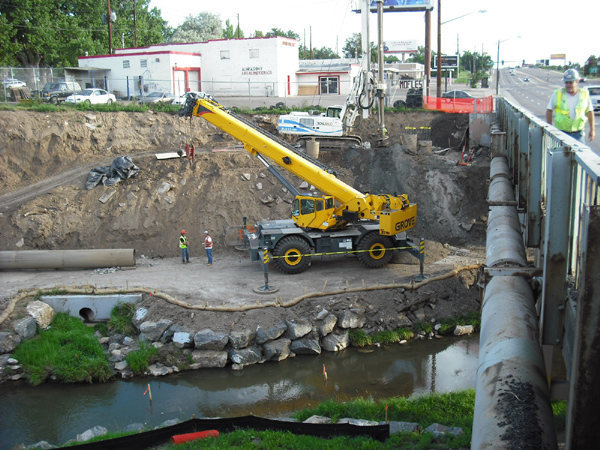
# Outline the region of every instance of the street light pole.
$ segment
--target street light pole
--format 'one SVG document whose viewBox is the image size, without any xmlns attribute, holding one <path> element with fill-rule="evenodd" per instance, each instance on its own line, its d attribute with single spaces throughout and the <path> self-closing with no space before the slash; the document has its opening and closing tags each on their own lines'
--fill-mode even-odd
<svg viewBox="0 0 600 450">
<path fill-rule="evenodd" d="M 500 94 L 499 93 L 499 56 L 500 44 L 500 40 L 498 40 L 497 53 L 497 61 L 496 80 L 496 95 Z"/>
</svg>

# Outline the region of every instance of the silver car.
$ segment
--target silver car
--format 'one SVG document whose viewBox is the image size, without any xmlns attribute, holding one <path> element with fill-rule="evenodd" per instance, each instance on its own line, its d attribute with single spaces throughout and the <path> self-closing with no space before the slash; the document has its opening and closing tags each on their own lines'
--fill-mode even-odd
<svg viewBox="0 0 600 450">
<path fill-rule="evenodd" d="M 157 92 L 152 92 L 145 96 L 139 98 L 138 102 L 141 104 L 156 103 L 173 103 L 175 96 L 172 94 L 167 92 L 163 92 L 155 91 Z"/>
</svg>

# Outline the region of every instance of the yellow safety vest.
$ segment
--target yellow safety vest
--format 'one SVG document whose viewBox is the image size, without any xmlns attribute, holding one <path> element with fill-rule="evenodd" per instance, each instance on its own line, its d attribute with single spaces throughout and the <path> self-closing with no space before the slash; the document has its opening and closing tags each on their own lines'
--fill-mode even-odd
<svg viewBox="0 0 600 450">
<path fill-rule="evenodd" d="M 576 113 L 575 118 L 571 118 L 569 108 L 566 99 L 566 88 L 556 90 L 555 107 L 556 114 L 555 117 L 555 125 L 558 129 L 569 132 L 584 130 L 586 117 L 586 108 L 589 102 L 589 93 L 587 89 L 581 87 L 578 91 L 579 97 L 576 107 Z"/>
<path fill-rule="evenodd" d="M 187 237 L 183 235 L 180 235 L 179 242 L 179 247 L 183 249 L 183 248 L 187 248 L 188 244 Z"/>
</svg>

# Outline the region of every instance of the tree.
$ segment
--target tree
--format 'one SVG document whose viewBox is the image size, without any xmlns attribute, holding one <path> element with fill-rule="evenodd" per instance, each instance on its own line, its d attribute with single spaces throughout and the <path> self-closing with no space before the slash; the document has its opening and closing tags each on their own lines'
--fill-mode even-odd
<svg viewBox="0 0 600 450">
<path fill-rule="evenodd" d="M 223 33 L 222 37 L 225 39 L 230 39 L 241 38 L 245 37 L 243 32 L 239 27 L 239 25 L 234 29 L 233 25 L 230 23 L 229 19 L 227 19 L 225 24 L 225 28 L 223 29 Z"/>
<path fill-rule="evenodd" d="M 346 39 L 344 46 L 342 49 L 343 54 L 345 58 L 361 58 L 362 38 L 362 33 L 353 33 L 352 36 Z M 370 41 L 370 53 L 371 61 L 373 62 L 377 61 L 377 49 L 374 43 Z"/>
<path fill-rule="evenodd" d="M 339 59 L 340 57 L 339 55 L 335 53 L 332 49 L 324 46 L 319 49 L 313 49 L 313 59 Z"/>
<path fill-rule="evenodd" d="M 289 30 L 286 32 L 278 28 L 273 28 L 265 34 L 265 37 L 273 37 L 277 36 L 286 37 L 291 39 L 300 40 L 300 36 L 295 32 L 291 30 Z"/>
<path fill-rule="evenodd" d="M 0 65 L 45 66 L 70 66 L 77 65 L 77 57 L 86 54 L 109 54 L 108 26 L 101 21 L 107 14 L 106 2 L 93 0 L 2 0 L 2 8 L 0 12 Z M 149 45 L 163 42 L 170 32 L 158 9 L 148 10 L 149 0 L 138 0 L 137 5 L 138 45 Z M 133 46 L 133 4 L 130 0 L 115 3 L 113 10 L 116 14 L 116 21 L 112 23 L 114 40 L 113 47 L 118 47 L 122 36 L 127 46 Z"/>
<path fill-rule="evenodd" d="M 223 35 L 223 26 L 220 18 L 213 14 L 207 12 L 203 12 L 195 16 L 188 15 L 183 23 L 175 29 L 172 36 L 169 41 L 174 43 L 201 42 L 216 39 L 221 39 Z"/>
</svg>

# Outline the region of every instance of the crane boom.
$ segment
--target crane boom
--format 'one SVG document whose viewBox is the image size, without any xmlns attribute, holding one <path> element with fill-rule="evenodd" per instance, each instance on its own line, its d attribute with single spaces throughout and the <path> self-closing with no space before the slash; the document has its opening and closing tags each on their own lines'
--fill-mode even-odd
<svg viewBox="0 0 600 450">
<path fill-rule="evenodd" d="M 243 143 L 246 150 L 252 154 L 267 157 L 289 172 L 310 183 L 326 195 L 319 197 L 297 195 L 292 219 L 299 227 L 325 230 L 340 229 L 348 223 L 369 220 L 379 222 L 379 233 L 383 235 L 394 235 L 412 228 L 416 225 L 416 213 L 417 205 L 409 202 L 407 195 L 364 194 L 338 179 L 331 171 L 325 170 L 270 136 L 258 127 L 248 124 L 228 111 L 208 95 L 201 93 L 195 96 L 191 95 L 179 114 L 185 116 L 200 116 L 220 129 Z"/>
</svg>

